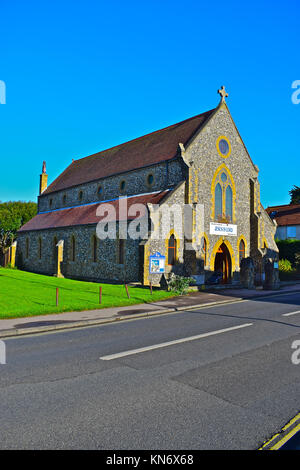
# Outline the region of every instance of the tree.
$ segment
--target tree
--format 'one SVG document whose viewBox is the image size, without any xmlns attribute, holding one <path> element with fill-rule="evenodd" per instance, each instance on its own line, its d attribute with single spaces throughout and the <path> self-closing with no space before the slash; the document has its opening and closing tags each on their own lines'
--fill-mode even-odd
<svg viewBox="0 0 300 470">
<path fill-rule="evenodd" d="M 294 185 L 292 189 L 289 192 L 291 199 L 290 203 L 293 204 L 300 204 L 300 187 Z"/>
<path fill-rule="evenodd" d="M 33 202 L 9 201 L 10 202 L 0 203 L 0 253 L 4 254 L 5 252 L 15 239 L 16 234 L 20 227 L 26 223 L 37 214 L 37 204 Z"/>
</svg>

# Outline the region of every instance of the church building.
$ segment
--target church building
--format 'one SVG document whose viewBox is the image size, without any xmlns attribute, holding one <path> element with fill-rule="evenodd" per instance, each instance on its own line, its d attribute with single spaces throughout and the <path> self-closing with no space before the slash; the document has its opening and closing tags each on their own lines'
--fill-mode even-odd
<svg viewBox="0 0 300 470">
<path fill-rule="evenodd" d="M 266 260 L 276 266 L 278 258 L 278 249 L 274 240 L 276 221 L 271 219 L 260 202 L 259 170 L 252 160 L 233 120 L 226 102 L 227 94 L 223 86 L 219 91 L 220 101 L 216 108 L 144 136 L 81 159 L 75 160 L 48 186 L 45 162 L 40 179 L 40 193 L 38 197 L 38 214 L 18 231 L 16 263 L 22 269 L 38 273 L 99 282 L 139 282 L 144 285 L 158 285 L 164 276 L 167 280 L 172 272 L 187 276 L 193 276 L 198 284 L 203 284 L 215 272 L 221 273 L 223 283 L 240 284 L 242 260 L 251 258 L 256 286 L 264 282 Z M 171 216 L 168 230 L 163 236 L 156 236 L 158 228 L 165 220 L 163 209 L 175 206 L 188 208 L 190 223 L 186 222 L 188 217 Z M 115 215 L 116 225 L 115 236 L 106 238 L 99 236 L 109 224 L 110 207 Z M 152 271 L 149 258 L 159 253 L 164 262 L 161 271 Z M 139 236 L 128 236 L 129 226 L 134 224 Z M 137 220 L 143 225 L 143 231 L 138 227 Z"/>
</svg>

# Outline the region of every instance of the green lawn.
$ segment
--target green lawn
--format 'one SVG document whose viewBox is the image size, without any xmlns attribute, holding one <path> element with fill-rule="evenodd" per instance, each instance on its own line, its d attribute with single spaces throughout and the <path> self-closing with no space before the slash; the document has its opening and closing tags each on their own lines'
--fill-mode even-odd
<svg viewBox="0 0 300 470">
<path fill-rule="evenodd" d="M 174 293 L 153 289 L 153 294 L 152 296 L 149 288 L 129 287 L 130 299 L 127 298 L 125 287 L 122 285 L 102 284 L 102 304 L 99 305 L 99 284 L 95 283 L 71 280 L 69 279 L 58 279 L 54 277 L 34 274 L 14 269 L 0 268 L 0 319 L 39 315 L 71 311 L 78 311 L 96 309 L 117 306 L 123 306 L 156 301 L 174 296 Z M 59 287 L 59 306 L 56 308 L 56 287 Z"/>
</svg>

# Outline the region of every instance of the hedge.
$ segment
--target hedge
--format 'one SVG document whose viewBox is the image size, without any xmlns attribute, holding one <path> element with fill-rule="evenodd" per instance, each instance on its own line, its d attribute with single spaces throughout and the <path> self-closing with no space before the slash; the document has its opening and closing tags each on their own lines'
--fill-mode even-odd
<svg viewBox="0 0 300 470">
<path fill-rule="evenodd" d="M 300 255 L 300 240 L 290 239 L 286 239 L 288 240 L 276 240 L 276 243 L 279 249 L 279 259 L 286 259 L 290 261 L 293 267 L 294 266 L 295 268 L 295 260 L 296 262 L 295 256 L 298 252 Z"/>
</svg>

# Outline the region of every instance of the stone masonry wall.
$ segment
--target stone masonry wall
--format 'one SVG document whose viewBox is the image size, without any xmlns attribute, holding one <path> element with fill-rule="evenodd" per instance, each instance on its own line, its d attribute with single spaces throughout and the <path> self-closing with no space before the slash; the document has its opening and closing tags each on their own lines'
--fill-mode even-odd
<svg viewBox="0 0 300 470">
<path fill-rule="evenodd" d="M 93 237 L 96 233 L 96 226 L 78 226 L 65 229 L 45 230 L 20 233 L 18 237 L 17 252 L 17 263 L 22 269 L 39 273 L 50 275 L 54 275 L 56 271 L 55 243 L 60 240 L 64 240 L 64 259 L 62 265 L 62 273 L 65 277 L 79 279 L 84 279 L 94 281 L 104 280 L 121 282 L 125 281 L 130 282 L 139 280 L 139 240 L 133 240 L 129 239 L 125 241 L 125 257 L 124 264 L 118 264 L 118 242 L 115 240 L 101 240 L 97 239 L 97 262 L 93 262 L 93 246 L 92 241 Z M 74 235 L 76 245 L 75 254 L 75 261 L 71 261 L 71 239 Z M 39 238 L 42 242 L 42 256 L 39 260 Z M 29 256 L 26 258 L 26 238 L 29 242 Z"/>
<path fill-rule="evenodd" d="M 128 195 L 139 194 L 163 190 L 177 184 L 183 179 L 182 172 L 182 166 L 179 159 L 170 161 L 140 169 L 88 183 L 75 186 L 65 190 L 39 196 L 39 212 L 42 212 L 67 207 L 112 199 L 124 194 Z M 150 174 L 154 176 L 153 185 L 147 184 L 147 178 Z M 120 184 L 123 179 L 126 183 L 126 187 L 123 193 L 120 189 Z M 102 189 L 101 195 L 98 192 L 100 185 Z M 78 198 L 82 191 L 82 199 Z"/>
</svg>

